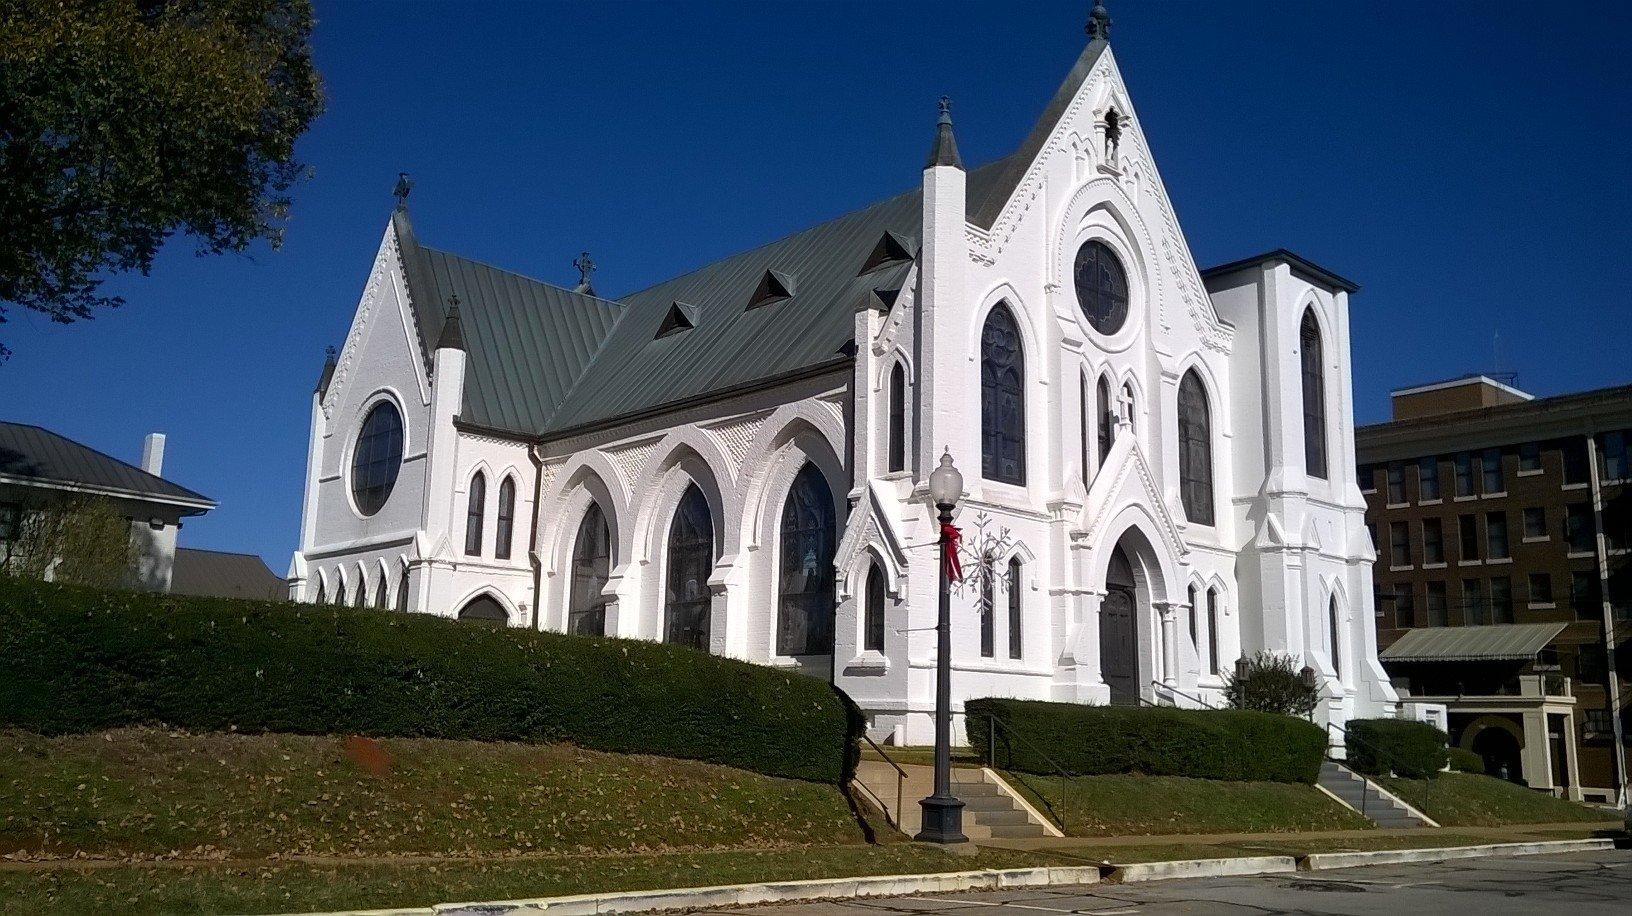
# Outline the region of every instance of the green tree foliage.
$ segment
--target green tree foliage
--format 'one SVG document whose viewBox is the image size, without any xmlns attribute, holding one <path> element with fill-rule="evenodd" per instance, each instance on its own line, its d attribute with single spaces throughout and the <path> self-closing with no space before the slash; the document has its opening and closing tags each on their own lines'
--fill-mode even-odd
<svg viewBox="0 0 1632 916">
<path fill-rule="evenodd" d="M 1227 677 L 1225 698 L 1232 708 L 1276 713 L 1303 718 L 1311 715 L 1318 701 L 1318 688 L 1304 683 L 1296 659 L 1289 655 L 1260 651 L 1246 661 L 1245 669 Z"/>
<path fill-rule="evenodd" d="M 15 576 L 105 588 L 129 585 L 136 563 L 136 550 L 131 535 L 131 523 L 106 499 L 84 497 L 46 508 L 27 510 L 21 515 L 17 538 L 0 544 L 0 570 Z"/>
<path fill-rule="evenodd" d="M 101 280 L 110 272 L 147 271 L 166 238 L 179 231 L 197 238 L 201 253 L 240 252 L 262 237 L 277 245 L 290 202 L 288 192 L 306 170 L 294 158 L 294 143 L 322 109 L 322 93 L 309 48 L 312 15 L 309 0 L 0 0 L 0 227 L 0 321 L 4 320 L 3 303 L 13 303 L 68 324 L 122 300 L 99 293 Z"/>
</svg>

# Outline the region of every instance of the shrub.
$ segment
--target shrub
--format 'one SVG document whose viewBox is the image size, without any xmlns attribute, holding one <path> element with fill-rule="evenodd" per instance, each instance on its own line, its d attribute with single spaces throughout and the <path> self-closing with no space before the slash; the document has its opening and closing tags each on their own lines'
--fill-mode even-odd
<svg viewBox="0 0 1632 916">
<path fill-rule="evenodd" d="M 1486 772 L 1483 759 L 1478 755 L 1466 749 L 1452 746 L 1448 751 L 1449 764 L 1452 770 L 1465 773 L 1482 774 Z"/>
<path fill-rule="evenodd" d="M 1261 651 L 1245 661 L 1241 669 L 1226 678 L 1225 698 L 1232 708 L 1274 713 L 1308 719 L 1318 702 L 1318 688 L 1304 680 L 1293 656 Z"/>
<path fill-rule="evenodd" d="M 1321 728 L 1292 717 L 1246 710 L 1186 710 L 1166 707 L 1152 708 L 1100 707 L 1069 703 L 989 698 L 966 702 L 966 727 L 972 747 L 983 756 L 995 756 L 994 766 L 1045 775 L 1057 773 L 1056 766 L 1075 776 L 1132 773 L 1239 781 L 1314 782 L 1327 748 Z M 990 717 L 998 719 L 996 735 L 991 735 Z"/>
<path fill-rule="evenodd" d="M 306 605 L 97 590 L 0 578 L 0 724 L 46 733 L 75 733 L 143 723 L 190 729 L 573 743 L 591 749 L 697 759 L 785 777 L 838 784 L 852 771 L 861 718 L 853 703 L 821 680 L 657 643 L 479 627 L 437 617 Z"/>
<path fill-rule="evenodd" d="M 1433 778 L 1448 764 L 1447 733 L 1425 723 L 1398 719 L 1382 718 L 1351 720 L 1346 729 L 1350 740 L 1346 741 L 1347 764 L 1356 771 L 1370 775 L 1386 775 L 1391 772 L 1397 776 L 1414 779 Z"/>
</svg>

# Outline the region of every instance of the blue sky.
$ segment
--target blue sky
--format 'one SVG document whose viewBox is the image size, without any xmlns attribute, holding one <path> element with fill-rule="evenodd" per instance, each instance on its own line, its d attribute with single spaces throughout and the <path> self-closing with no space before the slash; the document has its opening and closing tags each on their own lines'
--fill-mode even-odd
<svg viewBox="0 0 1632 916">
<path fill-rule="evenodd" d="M 133 462 L 148 430 L 170 434 L 166 476 L 220 500 L 219 510 L 184 526 L 182 545 L 260 552 L 280 575 L 296 542 L 312 388 L 327 344 L 341 344 L 389 212 L 396 172 L 412 172 L 414 223 L 425 243 L 554 282 L 571 283 L 576 252 L 593 251 L 599 291 L 616 296 L 903 190 L 917 181 L 941 93 L 954 97 L 959 146 L 973 165 L 1015 148 L 1080 50 L 1088 2 L 388 3 L 318 0 L 317 53 L 329 107 L 298 149 L 314 176 L 299 189 L 283 249 L 199 259 L 186 239 L 168 245 L 151 274 L 110 283 L 129 303 L 88 323 L 58 327 L 14 309 L 0 333 L 15 353 L 0 369 L 0 417 L 43 425 Z M 1114 46 L 1140 120 L 1198 262 L 1205 266 L 1284 245 L 1362 284 L 1352 303 L 1356 395 L 1361 422 L 1385 418 L 1389 388 L 1493 367 L 1493 334 L 1519 385 L 1540 395 L 1632 381 L 1632 256 L 1628 256 L 1632 151 L 1632 5 L 1618 3 L 1111 1 Z"/>
</svg>

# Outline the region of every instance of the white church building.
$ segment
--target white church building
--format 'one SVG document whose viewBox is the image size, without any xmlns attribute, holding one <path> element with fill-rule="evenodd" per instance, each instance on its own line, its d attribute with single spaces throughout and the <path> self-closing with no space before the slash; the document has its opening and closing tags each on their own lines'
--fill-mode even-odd
<svg viewBox="0 0 1632 916">
<path fill-rule="evenodd" d="M 1235 659 L 1265 649 L 1293 655 L 1318 674 L 1321 722 L 1392 713 L 1398 700 L 1376 658 L 1370 543 L 1355 474 L 1347 280 L 1284 249 L 1203 271 L 1195 265 L 1109 45 L 1109 20 L 1096 5 L 1086 47 L 1018 151 L 967 171 L 944 103 L 919 188 L 617 300 L 597 298 L 587 279 L 569 290 L 422 245 L 410 221 L 403 184 L 343 347 L 329 359 L 313 398 L 302 526 L 288 581 L 294 600 L 364 605 L 574 633 L 669 641 L 831 680 L 866 711 L 875 738 L 917 744 L 931 741 L 939 564 L 927 475 L 947 452 L 965 475 L 957 512 L 970 578 L 953 592 L 952 699 L 1009 696 L 1088 703 L 1217 702 Z"/>
</svg>

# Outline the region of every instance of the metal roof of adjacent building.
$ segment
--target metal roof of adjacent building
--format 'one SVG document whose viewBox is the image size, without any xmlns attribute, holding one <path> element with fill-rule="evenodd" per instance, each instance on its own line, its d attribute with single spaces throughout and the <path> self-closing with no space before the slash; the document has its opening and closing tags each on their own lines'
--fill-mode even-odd
<svg viewBox="0 0 1632 916">
<path fill-rule="evenodd" d="M 179 505 L 191 510 L 183 514 L 198 514 L 215 507 L 216 503 L 203 495 L 39 426 L 0 421 L 0 481 L 87 490 L 105 495 L 139 498 Z"/>
<path fill-rule="evenodd" d="M 259 555 L 177 547 L 175 552 L 170 590 L 172 594 L 266 600 L 281 600 L 287 598 L 287 586 L 284 579 L 275 575 Z"/>
<path fill-rule="evenodd" d="M 1419 628 L 1411 630 L 1379 654 L 1382 661 L 1408 662 L 1529 660 L 1567 627 L 1565 623 L 1548 623 Z"/>
</svg>

